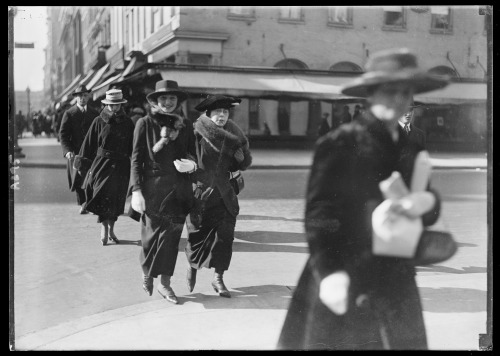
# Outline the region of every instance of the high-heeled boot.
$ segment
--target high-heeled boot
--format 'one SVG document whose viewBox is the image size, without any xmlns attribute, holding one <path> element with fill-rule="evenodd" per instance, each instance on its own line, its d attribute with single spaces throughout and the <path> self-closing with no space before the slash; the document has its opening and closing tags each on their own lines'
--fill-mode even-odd
<svg viewBox="0 0 500 356">
<path fill-rule="evenodd" d="M 142 286 L 145 292 L 149 294 L 149 296 L 151 296 L 153 291 L 153 277 L 148 276 L 143 274 L 143 282 Z"/>
<path fill-rule="evenodd" d="M 168 301 L 174 304 L 178 304 L 178 301 L 176 296 L 173 290 L 170 286 L 170 277 L 172 276 L 165 275 L 161 275 L 160 283 L 157 289 L 158 293 L 164 298 Z"/>
<path fill-rule="evenodd" d="M 229 298 L 231 298 L 231 295 L 229 291 L 224 284 L 223 279 L 223 271 L 216 271 L 214 275 L 214 278 L 211 284 L 214 289 L 215 292 L 219 294 L 219 296 Z"/>
<path fill-rule="evenodd" d="M 192 292 L 194 288 L 196 283 L 197 269 L 190 267 L 188 267 L 186 277 L 186 281 L 189 292 Z"/>
</svg>

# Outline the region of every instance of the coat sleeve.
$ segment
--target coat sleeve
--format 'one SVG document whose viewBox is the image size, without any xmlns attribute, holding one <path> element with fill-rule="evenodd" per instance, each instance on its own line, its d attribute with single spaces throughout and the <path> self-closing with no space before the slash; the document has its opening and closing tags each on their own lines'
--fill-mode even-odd
<svg viewBox="0 0 500 356">
<path fill-rule="evenodd" d="M 132 147 L 131 162 L 130 183 L 129 188 L 131 192 L 141 189 L 141 185 L 143 181 L 144 169 L 144 165 L 146 158 L 147 154 L 147 150 L 146 125 L 143 117 L 137 121 L 134 130 Z"/>
<path fill-rule="evenodd" d="M 99 125 L 98 123 L 100 118 L 96 117 L 92 123 L 84 138 L 82 145 L 78 154 L 81 156 L 93 161 L 96 156 L 99 143 L 98 141 L 99 137 Z"/>
<path fill-rule="evenodd" d="M 78 152 L 75 152 L 76 149 L 72 143 L 72 135 L 71 120 L 70 116 L 66 110 L 61 121 L 59 136 L 60 135 L 61 146 L 63 151 L 63 155 L 65 157 L 68 152 L 72 152 L 76 154 Z"/>
<path fill-rule="evenodd" d="M 314 276 L 320 281 L 329 274 L 339 270 L 345 270 L 350 259 L 348 251 L 349 241 L 347 241 L 352 217 L 347 216 L 347 207 L 353 191 L 352 183 L 354 180 L 352 176 L 350 164 L 355 159 L 354 148 L 341 138 L 340 133 L 335 136 L 324 136 L 317 144 L 307 188 L 306 202 L 305 223 L 306 234 L 310 252 L 309 262 L 312 268 Z"/>
</svg>

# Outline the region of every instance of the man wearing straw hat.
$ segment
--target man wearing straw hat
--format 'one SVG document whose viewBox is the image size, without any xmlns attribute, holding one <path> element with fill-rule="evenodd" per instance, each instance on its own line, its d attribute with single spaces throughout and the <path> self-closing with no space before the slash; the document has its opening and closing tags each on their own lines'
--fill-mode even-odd
<svg viewBox="0 0 500 356">
<path fill-rule="evenodd" d="M 326 135 L 317 142 L 306 195 L 305 229 L 310 252 L 310 256 L 293 295 L 278 343 L 279 349 L 325 349 L 329 350 L 348 349 L 427 349 L 427 344 L 421 304 L 415 277 L 415 266 L 410 258 L 382 256 L 373 250 L 372 211 L 384 201 L 378 184 L 391 176 L 393 172 L 399 172 L 408 187 L 411 183 L 414 163 L 422 148 L 414 146 L 404 158 L 400 154 L 398 120 L 407 110 L 413 95 L 441 88 L 447 85 L 447 81 L 429 76 L 418 68 L 416 56 L 405 48 L 376 53 L 367 63 L 365 73 L 343 88 L 342 92 L 347 95 L 366 98 L 368 106 L 360 119 L 344 125 Z M 393 203 L 394 213 L 406 216 L 410 219 L 420 218 L 424 226 L 433 224 L 439 217 L 439 200 L 436 192 L 420 191 Z"/>
<path fill-rule="evenodd" d="M 76 191 L 77 199 L 77 204 L 81 206 L 85 201 L 85 195 L 84 191 L 81 187 L 84 178 L 77 174 L 77 170 L 73 168 L 73 162 L 76 154 L 78 154 L 85 136 L 93 121 L 99 114 L 96 110 L 87 105 L 89 98 L 90 89 L 89 91 L 85 85 L 79 85 L 72 94 L 76 99 L 76 104 L 70 108 L 64 113 L 60 126 L 59 134 L 63 155 L 67 160 L 67 173 L 70 191 Z M 80 208 L 80 214 L 86 214 L 88 213 L 84 208 Z"/>
</svg>

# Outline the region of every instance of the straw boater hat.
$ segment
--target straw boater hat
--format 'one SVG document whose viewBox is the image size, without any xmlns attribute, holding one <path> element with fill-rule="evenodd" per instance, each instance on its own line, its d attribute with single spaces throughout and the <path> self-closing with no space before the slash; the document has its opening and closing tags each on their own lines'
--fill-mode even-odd
<svg viewBox="0 0 500 356">
<path fill-rule="evenodd" d="M 369 89 L 382 84 L 404 82 L 411 83 L 414 89 L 414 94 L 423 93 L 445 87 L 448 83 L 447 78 L 434 76 L 419 69 L 416 56 L 405 48 L 377 52 L 367 61 L 365 73 L 343 87 L 342 93 L 346 95 L 358 97 L 365 97 L 369 96 Z"/>
<path fill-rule="evenodd" d="M 89 89 L 87 89 L 85 85 L 79 85 L 72 94 L 74 96 L 85 93 L 89 93 L 92 91 Z"/>
<path fill-rule="evenodd" d="M 119 89 L 111 89 L 106 92 L 106 96 L 105 99 L 101 100 L 102 103 L 107 104 L 120 104 L 127 103 L 127 100 L 123 99 L 123 94 L 121 90 Z"/>
<path fill-rule="evenodd" d="M 157 82 L 155 87 L 155 91 L 147 95 L 147 100 L 157 106 L 157 98 L 162 95 L 171 94 L 177 96 L 178 100 L 178 104 L 187 99 L 188 96 L 187 93 L 179 89 L 177 81 L 167 80 L 162 80 Z"/>
<path fill-rule="evenodd" d="M 206 99 L 200 103 L 195 107 L 196 110 L 201 112 L 214 110 L 215 109 L 222 108 L 229 109 L 240 104 L 241 99 L 234 97 L 226 96 L 217 94 L 215 95 L 211 95 Z"/>
</svg>

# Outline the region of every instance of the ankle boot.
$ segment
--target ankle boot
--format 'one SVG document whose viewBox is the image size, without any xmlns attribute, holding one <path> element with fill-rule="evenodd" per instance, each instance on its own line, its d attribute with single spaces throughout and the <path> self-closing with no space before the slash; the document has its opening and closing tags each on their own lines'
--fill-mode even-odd
<svg viewBox="0 0 500 356">
<path fill-rule="evenodd" d="M 229 291 L 224 284 L 223 279 L 223 272 L 219 273 L 219 272 L 214 273 L 214 278 L 211 284 L 214 289 L 215 292 L 219 294 L 219 296 L 228 298 L 232 297 Z"/>
<path fill-rule="evenodd" d="M 165 275 L 161 275 L 161 280 L 160 284 L 157 289 L 158 293 L 164 298 L 168 301 L 174 304 L 178 304 L 178 301 L 176 296 L 173 290 L 170 286 L 170 277 L 172 276 Z"/>
<path fill-rule="evenodd" d="M 186 281 L 189 292 L 192 292 L 194 288 L 196 283 L 197 269 L 190 267 L 188 267 L 186 277 Z"/>
<path fill-rule="evenodd" d="M 149 294 L 149 296 L 151 296 L 153 291 L 153 277 L 143 275 L 143 282 L 142 286 L 145 292 Z"/>
</svg>

